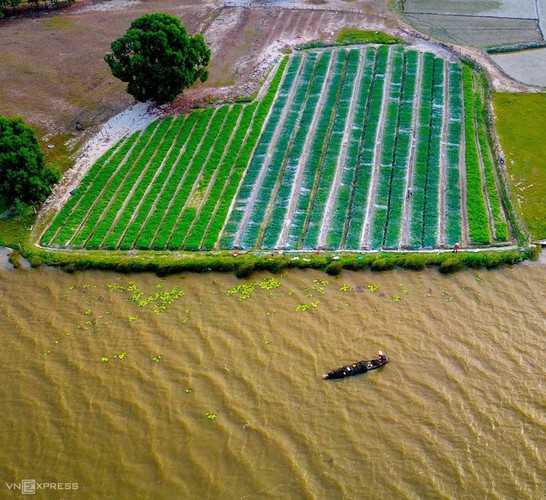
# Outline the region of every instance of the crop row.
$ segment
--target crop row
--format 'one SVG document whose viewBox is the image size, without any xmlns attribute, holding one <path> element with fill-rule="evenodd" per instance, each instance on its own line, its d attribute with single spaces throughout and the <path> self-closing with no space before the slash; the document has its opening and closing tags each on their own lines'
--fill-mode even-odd
<svg viewBox="0 0 546 500">
<path fill-rule="evenodd" d="M 461 120 L 462 113 L 461 80 L 461 65 L 452 62 L 449 66 L 449 110 L 448 133 L 446 151 L 446 169 L 445 214 L 445 242 L 451 246 L 460 241 L 461 237 L 461 202 L 460 179 L 460 146 L 462 142 L 461 135 L 462 131 Z"/>
<path fill-rule="evenodd" d="M 389 54 L 388 48 L 383 46 L 367 55 L 367 60 L 372 73 L 367 73 L 371 79 L 369 92 L 366 101 L 365 117 L 362 124 L 358 151 L 354 160 L 354 173 L 352 185 L 352 190 L 349 200 L 348 215 L 344 230 L 344 247 L 352 249 L 359 249 L 361 245 L 361 237 L 364 225 L 366 207 L 371 176 L 374 150 L 377 138 L 377 132 L 379 125 L 379 119 L 385 88 L 385 79 L 387 75 L 388 58 Z M 370 62 L 368 56 L 374 57 Z"/>
<path fill-rule="evenodd" d="M 466 174 L 467 208 L 469 237 L 471 242 L 477 244 L 489 244 L 491 237 L 489 223 L 482 183 L 481 173 L 479 161 L 479 154 L 476 142 L 476 131 L 475 127 L 476 117 L 474 87 L 474 80 L 472 71 L 468 66 L 464 66 L 462 74 L 464 103 L 465 156 Z"/>
<path fill-rule="evenodd" d="M 294 135 L 298 128 L 302 108 L 304 109 L 309 96 L 310 85 L 314 78 L 317 65 L 317 53 L 310 53 L 305 60 L 301 77 L 298 82 L 293 97 L 281 126 L 278 131 L 278 136 L 273 148 L 270 161 L 263 164 L 264 171 L 262 184 L 256 188 L 255 203 L 247 208 L 249 212 L 249 219 L 240 240 L 243 247 L 248 248 L 259 246 L 262 229 L 267 226 L 267 215 L 270 205 L 275 200 L 273 195 L 278 189 L 278 182 L 282 178 L 286 165 L 286 158 L 290 154 L 294 139 Z"/>
<path fill-rule="evenodd" d="M 485 118 L 486 112 L 480 91 L 476 93 L 476 123 L 479 147 L 484 169 L 485 185 L 487 192 L 489 204 L 493 219 L 495 240 L 506 241 L 508 237 L 508 227 L 503 215 L 498 188 L 497 187 L 495 174 L 489 144 L 486 138 L 486 123 Z"/>
<path fill-rule="evenodd" d="M 240 225 L 258 180 L 262 168 L 266 162 L 266 157 L 277 127 L 281 120 L 290 92 L 303 63 L 303 56 L 297 55 L 290 59 L 277 97 L 273 102 L 270 113 L 265 124 L 263 132 L 260 127 L 260 137 L 241 185 L 238 191 L 236 203 L 232 210 L 221 241 L 220 246 L 224 248 L 232 248 L 239 244 L 235 240 L 240 229 Z"/>
</svg>

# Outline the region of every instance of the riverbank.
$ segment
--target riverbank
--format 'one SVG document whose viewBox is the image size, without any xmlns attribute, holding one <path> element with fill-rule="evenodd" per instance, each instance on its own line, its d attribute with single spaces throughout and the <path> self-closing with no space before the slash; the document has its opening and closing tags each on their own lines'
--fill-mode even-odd
<svg viewBox="0 0 546 500">
<path fill-rule="evenodd" d="M 528 259 L 537 260 L 541 252 L 540 246 L 533 245 L 525 248 L 509 247 L 499 247 L 486 250 L 481 249 L 461 250 L 455 253 L 451 250 L 437 250 L 414 252 L 383 251 L 379 252 L 288 252 L 284 253 L 266 252 L 176 252 L 136 251 L 127 252 L 115 251 L 86 251 L 82 250 L 58 251 L 32 247 L 13 252 L 10 261 L 17 261 L 20 254 L 28 261 L 31 267 L 54 266 L 68 272 L 91 269 L 129 273 L 134 272 L 151 272 L 163 276 L 184 272 L 202 273 L 213 272 L 234 273 L 239 279 L 260 271 L 280 272 L 286 269 L 312 269 L 321 270 L 330 275 L 340 274 L 343 270 L 360 271 L 366 270 L 383 271 L 396 268 L 412 270 L 420 270 L 430 267 L 437 267 L 439 272 L 447 274 L 469 268 L 494 268 L 516 264 Z"/>
</svg>

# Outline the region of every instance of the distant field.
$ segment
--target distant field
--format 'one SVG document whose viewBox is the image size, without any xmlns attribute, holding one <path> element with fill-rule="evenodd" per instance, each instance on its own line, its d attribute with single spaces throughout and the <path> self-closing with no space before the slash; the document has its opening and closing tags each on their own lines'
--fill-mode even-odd
<svg viewBox="0 0 546 500">
<path fill-rule="evenodd" d="M 52 222 L 41 238 L 42 245 L 65 248 L 204 250 L 219 249 L 340 249 L 355 250 L 439 248 L 461 242 L 465 245 L 486 245 L 511 239 L 499 192 L 499 182 L 489 144 L 482 77 L 466 66 L 400 46 L 366 46 L 361 48 L 300 51 L 281 61 L 264 98 L 259 102 L 214 107 L 153 123 L 149 128 L 122 141 L 94 165 L 76 192 Z"/>
<path fill-rule="evenodd" d="M 435 38 L 453 43 L 485 48 L 501 46 L 545 42 L 540 29 L 534 0 L 489 0 L 474 2 L 459 0 L 407 0 L 404 5 L 404 13 L 406 18 L 415 25 Z"/>
<path fill-rule="evenodd" d="M 510 180 L 512 195 L 521 214 L 531 234 L 538 239 L 546 239 L 546 157 L 544 153 L 544 132 L 546 128 L 546 94 L 511 94 L 499 93 L 494 96 L 494 104 L 497 130 L 506 155 L 507 168 Z"/>
</svg>

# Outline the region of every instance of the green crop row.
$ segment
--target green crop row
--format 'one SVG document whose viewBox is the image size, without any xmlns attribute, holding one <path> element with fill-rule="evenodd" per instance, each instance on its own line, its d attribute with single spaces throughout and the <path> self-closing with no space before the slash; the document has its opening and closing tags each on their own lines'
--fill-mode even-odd
<svg viewBox="0 0 546 500">
<path fill-rule="evenodd" d="M 216 176 L 207 198 L 203 206 L 199 216 L 187 237 L 184 247 L 190 250 L 195 250 L 199 249 L 207 231 L 209 229 L 215 213 L 220 202 L 225 196 L 226 185 L 233 172 L 237 157 L 243 146 L 244 141 L 250 129 L 253 117 L 257 107 L 256 102 L 245 107 L 240 121 L 221 164 L 217 170 Z M 206 249 L 212 249 L 214 242 Z"/>
<path fill-rule="evenodd" d="M 41 241 L 44 246 L 51 245 L 60 230 L 66 223 L 73 210 L 78 207 L 86 192 L 90 185 L 96 181 L 98 174 L 115 160 L 116 155 L 123 157 L 129 150 L 136 141 L 139 134 L 140 133 L 136 132 L 129 137 L 122 139 L 112 148 L 104 154 L 94 163 L 89 171 L 77 188 L 71 197 L 56 216 L 47 230 L 44 234 Z"/>
<path fill-rule="evenodd" d="M 153 248 L 155 238 L 163 224 L 167 213 L 177 192 L 179 186 L 183 180 L 192 157 L 200 144 L 202 138 L 206 131 L 213 112 L 212 107 L 203 111 L 194 111 L 187 119 L 182 132 L 182 137 L 185 139 L 184 146 L 180 151 L 182 153 L 175 157 L 171 175 L 168 182 L 162 191 L 152 211 L 148 216 L 145 225 L 136 240 L 134 246 L 139 249 Z"/>
<path fill-rule="evenodd" d="M 320 112 L 314 136 L 308 140 L 312 141 L 307 160 L 302 173 L 302 178 L 300 190 L 296 203 L 296 207 L 292 222 L 290 226 L 285 247 L 296 248 L 300 246 L 299 241 L 304 232 L 308 212 L 308 208 L 311 201 L 312 194 L 320 166 L 322 154 L 325 146 L 334 107 L 337 100 L 337 96 L 341 83 L 342 70 L 344 65 L 345 58 L 344 53 L 337 51 L 332 74 L 328 88 L 325 90 L 326 96 L 324 104 Z"/>
<path fill-rule="evenodd" d="M 427 177 L 427 171 L 430 151 L 433 90 L 434 56 L 430 53 L 425 53 L 423 57 L 423 67 L 420 106 L 414 171 L 410 194 L 411 198 L 411 214 L 410 218 L 408 246 L 411 248 L 418 248 L 422 246 L 423 240 L 423 232 L 425 197 L 425 189 Z"/>
<path fill-rule="evenodd" d="M 434 248 L 438 245 L 439 209 L 440 167 L 441 139 L 444 109 L 445 105 L 444 100 L 444 75 L 445 61 L 439 58 L 435 58 L 434 62 L 431 121 L 430 125 L 431 131 L 425 191 L 425 198 L 423 218 L 423 237 L 422 246 L 426 248 Z"/>
<path fill-rule="evenodd" d="M 481 176 L 476 137 L 475 122 L 476 116 L 473 77 L 472 71 L 466 64 L 463 68 L 463 84 L 465 139 L 465 155 L 466 173 L 467 207 L 470 242 L 478 244 L 486 244 L 490 242 L 491 238 L 489 223 L 489 219 L 486 208 Z"/>
<path fill-rule="evenodd" d="M 407 175 L 413 117 L 416 87 L 418 55 L 417 51 L 407 51 L 405 65 L 406 69 L 403 84 L 399 116 L 396 148 L 393 161 L 393 171 L 391 179 L 391 190 L 388 215 L 383 246 L 387 248 L 394 248 L 400 246 L 401 225 L 405 200 L 407 200 Z"/>
<path fill-rule="evenodd" d="M 232 138 L 237 125 L 242 108 L 242 105 L 235 105 L 229 112 L 218 133 L 213 139 L 208 155 L 203 161 L 198 161 L 201 165 L 200 169 L 191 186 L 184 208 L 179 215 L 177 224 L 173 230 L 173 234 L 169 243 L 169 249 L 178 249 L 184 247 L 185 239 L 193 225 L 196 217 L 200 212 L 201 206 L 206 198 L 210 180 L 220 165 L 221 161 Z"/>
<path fill-rule="evenodd" d="M 112 197 L 107 192 L 106 197 L 110 197 L 110 201 L 103 211 L 95 226 L 86 233 L 91 235 L 85 242 L 85 247 L 92 249 L 101 248 L 105 239 L 115 224 L 118 218 L 122 213 L 124 204 L 129 200 L 131 192 L 138 184 L 143 175 L 149 168 L 151 160 L 155 155 L 157 151 L 172 123 L 172 119 L 162 121 L 147 145 L 136 160 L 132 164 L 130 168 L 123 177 L 117 177 L 122 181 L 117 183 L 117 187 L 112 186 Z"/>
<path fill-rule="evenodd" d="M 273 150 L 271 161 L 263 165 L 265 169 L 261 186 L 257 186 L 256 203 L 252 206 L 246 209 L 250 211 L 247 225 L 242 233 L 241 244 L 242 248 L 252 248 L 260 245 L 259 237 L 263 227 L 267 225 L 266 216 L 270 203 L 274 203 L 273 196 L 279 181 L 282 177 L 287 157 L 290 153 L 295 132 L 296 132 L 301 108 L 305 106 L 309 93 L 309 85 L 312 80 L 316 67 L 317 53 L 311 53 L 305 60 L 301 77 L 298 83 L 290 106 L 279 131 L 279 136 Z"/>
<path fill-rule="evenodd" d="M 306 214 L 305 226 L 302 232 L 302 248 L 316 248 L 325 204 L 337 162 L 337 156 L 342 138 L 340 131 L 344 126 L 348 109 L 345 105 L 340 108 L 340 97 L 348 92 L 353 83 L 346 78 L 346 69 L 348 61 L 348 55 L 346 51 L 340 51 L 337 55 L 332 78 L 333 86 L 326 99 L 325 106 L 330 112 L 329 119 L 316 128 L 322 139 L 322 145 L 309 156 L 312 163 L 310 170 L 314 171 L 313 185 L 308 197 L 309 202 L 305 210 Z"/>
<path fill-rule="evenodd" d="M 160 201 L 163 193 L 170 182 L 174 174 L 176 161 L 184 149 L 193 127 L 199 115 L 195 112 L 180 120 L 173 129 L 173 134 L 175 134 L 168 155 L 164 160 L 161 170 L 154 180 L 141 204 L 140 208 L 126 229 L 126 231 L 119 243 L 120 250 L 128 250 L 134 247 L 138 238 L 145 230 L 150 228 L 148 221 L 152 215 L 153 209 Z"/>
<path fill-rule="evenodd" d="M 382 47 L 377 51 L 370 93 L 367 101 L 365 118 L 360 143 L 360 148 L 355 167 L 352 201 L 348 211 L 349 215 L 345 247 L 349 249 L 361 249 L 361 240 L 365 219 L 365 215 L 372 170 L 373 154 L 377 137 L 378 123 L 383 96 L 386 90 L 384 83 L 388 59 L 388 51 Z"/>
<path fill-rule="evenodd" d="M 265 157 L 269 148 L 276 129 L 286 105 L 289 93 L 300 67 L 303 63 L 303 57 L 300 55 L 291 58 L 287 67 L 278 96 L 274 101 L 273 97 L 266 103 L 271 111 L 269 115 L 263 131 L 261 124 L 259 130 L 253 127 L 253 132 L 257 132 L 260 134 L 259 141 L 255 149 L 252 149 L 252 157 L 237 196 L 236 204 L 229 217 L 229 221 L 226 227 L 225 233 L 222 238 L 221 246 L 230 248 L 238 244 L 234 239 L 241 222 L 238 212 L 246 210 L 247 203 L 250 198 L 262 167 L 265 162 Z M 258 116 L 262 115 L 261 111 L 263 100 L 258 111 Z M 268 113 L 263 116 L 265 118 Z"/>
<path fill-rule="evenodd" d="M 117 223 L 111 227 L 110 231 L 103 243 L 102 248 L 109 249 L 116 249 L 121 239 L 125 234 L 128 228 L 133 228 L 137 227 L 134 220 L 135 216 L 144 203 L 144 208 L 148 210 L 153 200 L 145 197 L 153 186 L 155 180 L 161 173 L 166 159 L 184 122 L 184 118 L 178 118 L 171 126 L 139 180 L 137 185 L 132 190 L 132 196 L 125 204 L 123 212 L 118 216 Z M 168 118 L 164 121 L 173 121 Z"/>
<path fill-rule="evenodd" d="M 497 187 L 493 165 L 488 140 L 487 142 L 485 131 L 486 123 L 484 119 L 486 112 L 480 93 L 476 93 L 476 114 L 478 138 L 484 168 L 485 180 L 489 203 L 493 219 L 495 234 L 495 239 L 505 242 L 508 238 L 508 226 L 503 216 L 499 193 Z"/>
<path fill-rule="evenodd" d="M 211 118 L 206 131 L 202 138 L 200 143 L 194 154 L 185 166 L 185 171 L 180 183 L 153 244 L 156 249 L 170 247 L 172 238 L 175 242 L 171 248 L 179 248 L 178 242 L 182 236 L 178 229 L 178 224 L 189 197 L 193 190 L 196 181 L 211 152 L 215 145 L 220 131 L 224 124 L 230 111 L 230 107 L 226 105 L 217 108 Z"/>
<path fill-rule="evenodd" d="M 101 172 L 101 182 L 94 182 L 86 194 L 85 198 L 81 203 L 80 208 L 85 211 L 84 215 L 73 214 L 72 218 L 77 217 L 76 222 L 76 227 L 72 228 L 70 234 L 70 239 L 66 242 L 73 246 L 82 246 L 95 226 L 103 212 L 107 207 L 119 184 L 113 180 L 119 178 L 124 178 L 131 169 L 134 163 L 146 149 L 159 127 L 160 122 L 156 121 L 149 126 L 140 136 L 138 141 L 130 150 L 126 156 L 119 158 L 120 164 L 111 166 L 115 167 L 113 171 L 106 173 Z M 80 228 L 79 233 L 76 233 L 77 227 L 83 220 L 83 224 Z"/>
<path fill-rule="evenodd" d="M 205 237 L 204 244 L 205 248 L 213 248 L 216 244 L 219 238 L 234 197 L 240 184 L 241 179 L 249 164 L 264 125 L 267 116 L 272 106 L 283 75 L 289 59 L 286 56 L 281 63 L 266 95 L 259 104 L 256 110 L 250 131 L 235 163 L 232 174 L 230 176 L 219 205 Z M 231 227 L 227 230 L 222 238 L 220 245 L 226 245 L 230 248 L 233 246 L 234 234 L 241 220 L 243 211 L 239 210 L 234 210 L 230 219 Z"/>
<path fill-rule="evenodd" d="M 361 146 L 365 125 L 366 113 L 371 91 L 372 80 L 374 72 L 376 48 L 367 48 L 364 56 L 364 66 L 358 94 L 356 100 L 353 121 L 348 140 L 347 151 L 343 168 L 341 182 L 333 208 L 332 218 L 326 241 L 327 248 L 337 249 L 344 246 L 349 214 L 354 195 L 353 187 L 355 183 Z"/>
<path fill-rule="evenodd" d="M 301 112 L 300 121 L 287 155 L 286 166 L 271 215 L 271 223 L 267 224 L 262 246 L 264 248 L 275 248 L 283 226 L 291 197 L 299 194 L 293 192 L 295 179 L 300 164 L 301 156 L 306 142 L 309 138 L 310 128 L 326 79 L 326 73 L 330 62 L 331 54 L 327 52 L 322 54 L 317 63 L 314 76 L 309 87 L 309 95 Z"/>
</svg>

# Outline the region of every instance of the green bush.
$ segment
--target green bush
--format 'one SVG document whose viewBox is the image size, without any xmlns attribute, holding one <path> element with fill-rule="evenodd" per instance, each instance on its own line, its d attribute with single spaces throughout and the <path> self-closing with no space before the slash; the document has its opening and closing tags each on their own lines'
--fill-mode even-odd
<svg viewBox="0 0 546 500">
<path fill-rule="evenodd" d="M 343 268 L 343 263 L 339 261 L 332 261 L 327 265 L 326 269 L 326 273 L 333 276 L 338 275 L 340 274 Z"/>
</svg>

